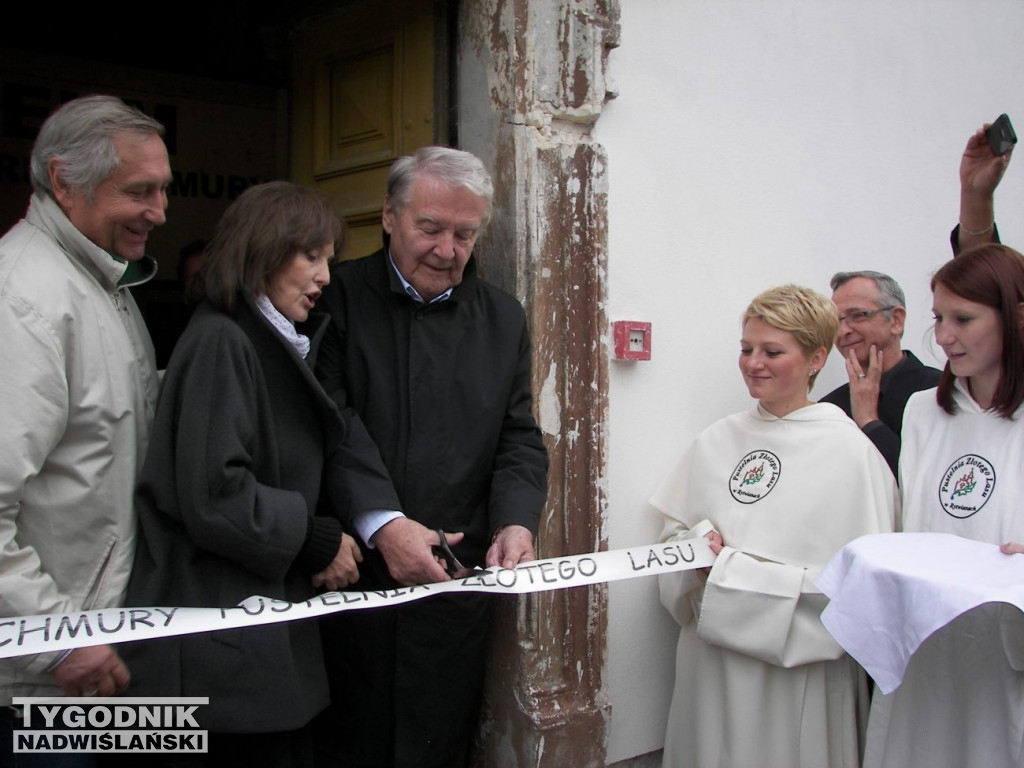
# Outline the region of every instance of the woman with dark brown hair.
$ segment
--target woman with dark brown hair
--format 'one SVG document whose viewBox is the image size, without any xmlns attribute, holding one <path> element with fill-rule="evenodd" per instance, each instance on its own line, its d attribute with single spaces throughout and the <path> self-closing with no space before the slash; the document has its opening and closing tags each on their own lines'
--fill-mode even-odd
<svg viewBox="0 0 1024 768">
<path fill-rule="evenodd" d="M 909 400 L 904 417 L 900 466 L 905 531 L 946 533 L 999 545 L 1005 554 L 1020 557 L 1024 535 L 1024 345 L 1024 256 L 1000 244 L 984 244 L 968 250 L 941 268 L 932 280 L 935 339 L 949 358 L 938 388 L 917 393 Z M 877 692 L 872 707 L 864 765 L 906 768 L 958 768 L 971 765 L 989 768 L 1020 768 L 1024 763 L 1024 616 L 1017 607 L 990 602 L 965 614 L 927 639 L 911 659 L 901 686 L 886 697 Z"/>
<path fill-rule="evenodd" d="M 319 588 L 339 589 L 358 579 L 359 549 L 333 516 L 316 514 L 323 489 L 338 488 L 333 452 L 346 434 L 347 422 L 311 373 L 326 317 L 312 311 L 329 278 L 329 267 L 344 242 L 344 226 L 325 197 L 287 181 L 251 187 L 230 206 L 219 223 L 197 279 L 201 302 L 169 361 L 138 492 L 139 536 L 136 560 L 128 592 L 128 605 L 230 607 L 255 594 L 285 603 L 306 600 Z M 312 765 L 308 723 L 329 701 L 317 623 L 308 621 L 170 638 L 135 644 L 124 654 L 134 680 L 128 695 L 207 696 L 210 702 L 196 714 L 201 726 L 210 731 L 209 765 Z"/>
</svg>

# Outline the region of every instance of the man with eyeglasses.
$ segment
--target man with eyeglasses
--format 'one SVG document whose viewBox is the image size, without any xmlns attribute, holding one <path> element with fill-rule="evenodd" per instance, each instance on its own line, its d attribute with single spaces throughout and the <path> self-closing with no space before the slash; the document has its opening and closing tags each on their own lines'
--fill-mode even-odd
<svg viewBox="0 0 1024 768">
<path fill-rule="evenodd" d="M 911 352 L 900 349 L 906 315 L 904 292 L 892 277 L 875 271 L 839 272 L 831 280 L 833 299 L 840 317 L 840 325 L 835 344 L 845 360 L 850 381 L 823 397 L 820 401 L 835 404 L 852 418 L 883 455 L 897 478 L 902 420 L 907 401 L 914 392 L 937 386 L 941 371 L 923 365 Z"/>
</svg>

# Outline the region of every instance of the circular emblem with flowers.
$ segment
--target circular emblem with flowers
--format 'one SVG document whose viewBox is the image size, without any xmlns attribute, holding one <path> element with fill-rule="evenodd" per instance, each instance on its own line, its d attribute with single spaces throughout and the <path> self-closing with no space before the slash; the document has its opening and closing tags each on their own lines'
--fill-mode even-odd
<svg viewBox="0 0 1024 768">
<path fill-rule="evenodd" d="M 729 485 L 732 496 L 738 501 L 745 504 L 755 503 L 769 494 L 779 479 L 781 472 L 781 462 L 774 453 L 764 450 L 755 450 L 744 456 L 730 476 Z"/>
<path fill-rule="evenodd" d="M 995 486 L 996 474 L 993 465 L 984 458 L 974 454 L 967 454 L 955 460 L 942 476 L 938 491 L 940 503 L 947 514 L 960 519 L 969 517 L 981 510 L 990 498 Z"/>
</svg>

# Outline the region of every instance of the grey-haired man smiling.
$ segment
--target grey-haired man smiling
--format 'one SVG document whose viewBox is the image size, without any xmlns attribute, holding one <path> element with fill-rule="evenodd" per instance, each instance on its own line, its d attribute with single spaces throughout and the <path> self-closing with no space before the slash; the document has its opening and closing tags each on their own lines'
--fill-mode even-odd
<svg viewBox="0 0 1024 768">
<path fill-rule="evenodd" d="M 133 561 L 135 528 L 133 497 L 138 465 L 144 453 L 158 388 L 152 344 L 127 287 L 152 278 L 157 265 L 144 254 L 151 230 L 165 222 L 166 188 L 172 178 L 160 124 L 114 97 L 91 95 L 66 103 L 44 122 L 31 155 L 33 193 L 26 216 L 0 240 L 0 435 L 0 547 L 0 616 L 75 612 L 118 605 Z M 101 645 L 63 653 L 21 657 L 0 662 L 0 705 L 10 705 L 12 696 L 67 695 L 115 695 L 127 687 L 128 672 L 112 647 Z M 13 711 L 3 706 L 4 721 L 11 727 Z"/>
</svg>

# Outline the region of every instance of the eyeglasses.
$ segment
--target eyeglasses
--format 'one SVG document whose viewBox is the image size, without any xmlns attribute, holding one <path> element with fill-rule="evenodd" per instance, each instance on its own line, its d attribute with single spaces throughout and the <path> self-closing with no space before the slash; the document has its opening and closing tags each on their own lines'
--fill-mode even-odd
<svg viewBox="0 0 1024 768">
<path fill-rule="evenodd" d="M 880 312 L 885 312 L 894 309 L 896 306 L 888 306 L 869 311 L 857 310 L 853 310 L 846 315 L 839 317 L 840 324 L 844 322 L 850 325 L 856 325 L 864 322 L 873 316 Z"/>
</svg>

